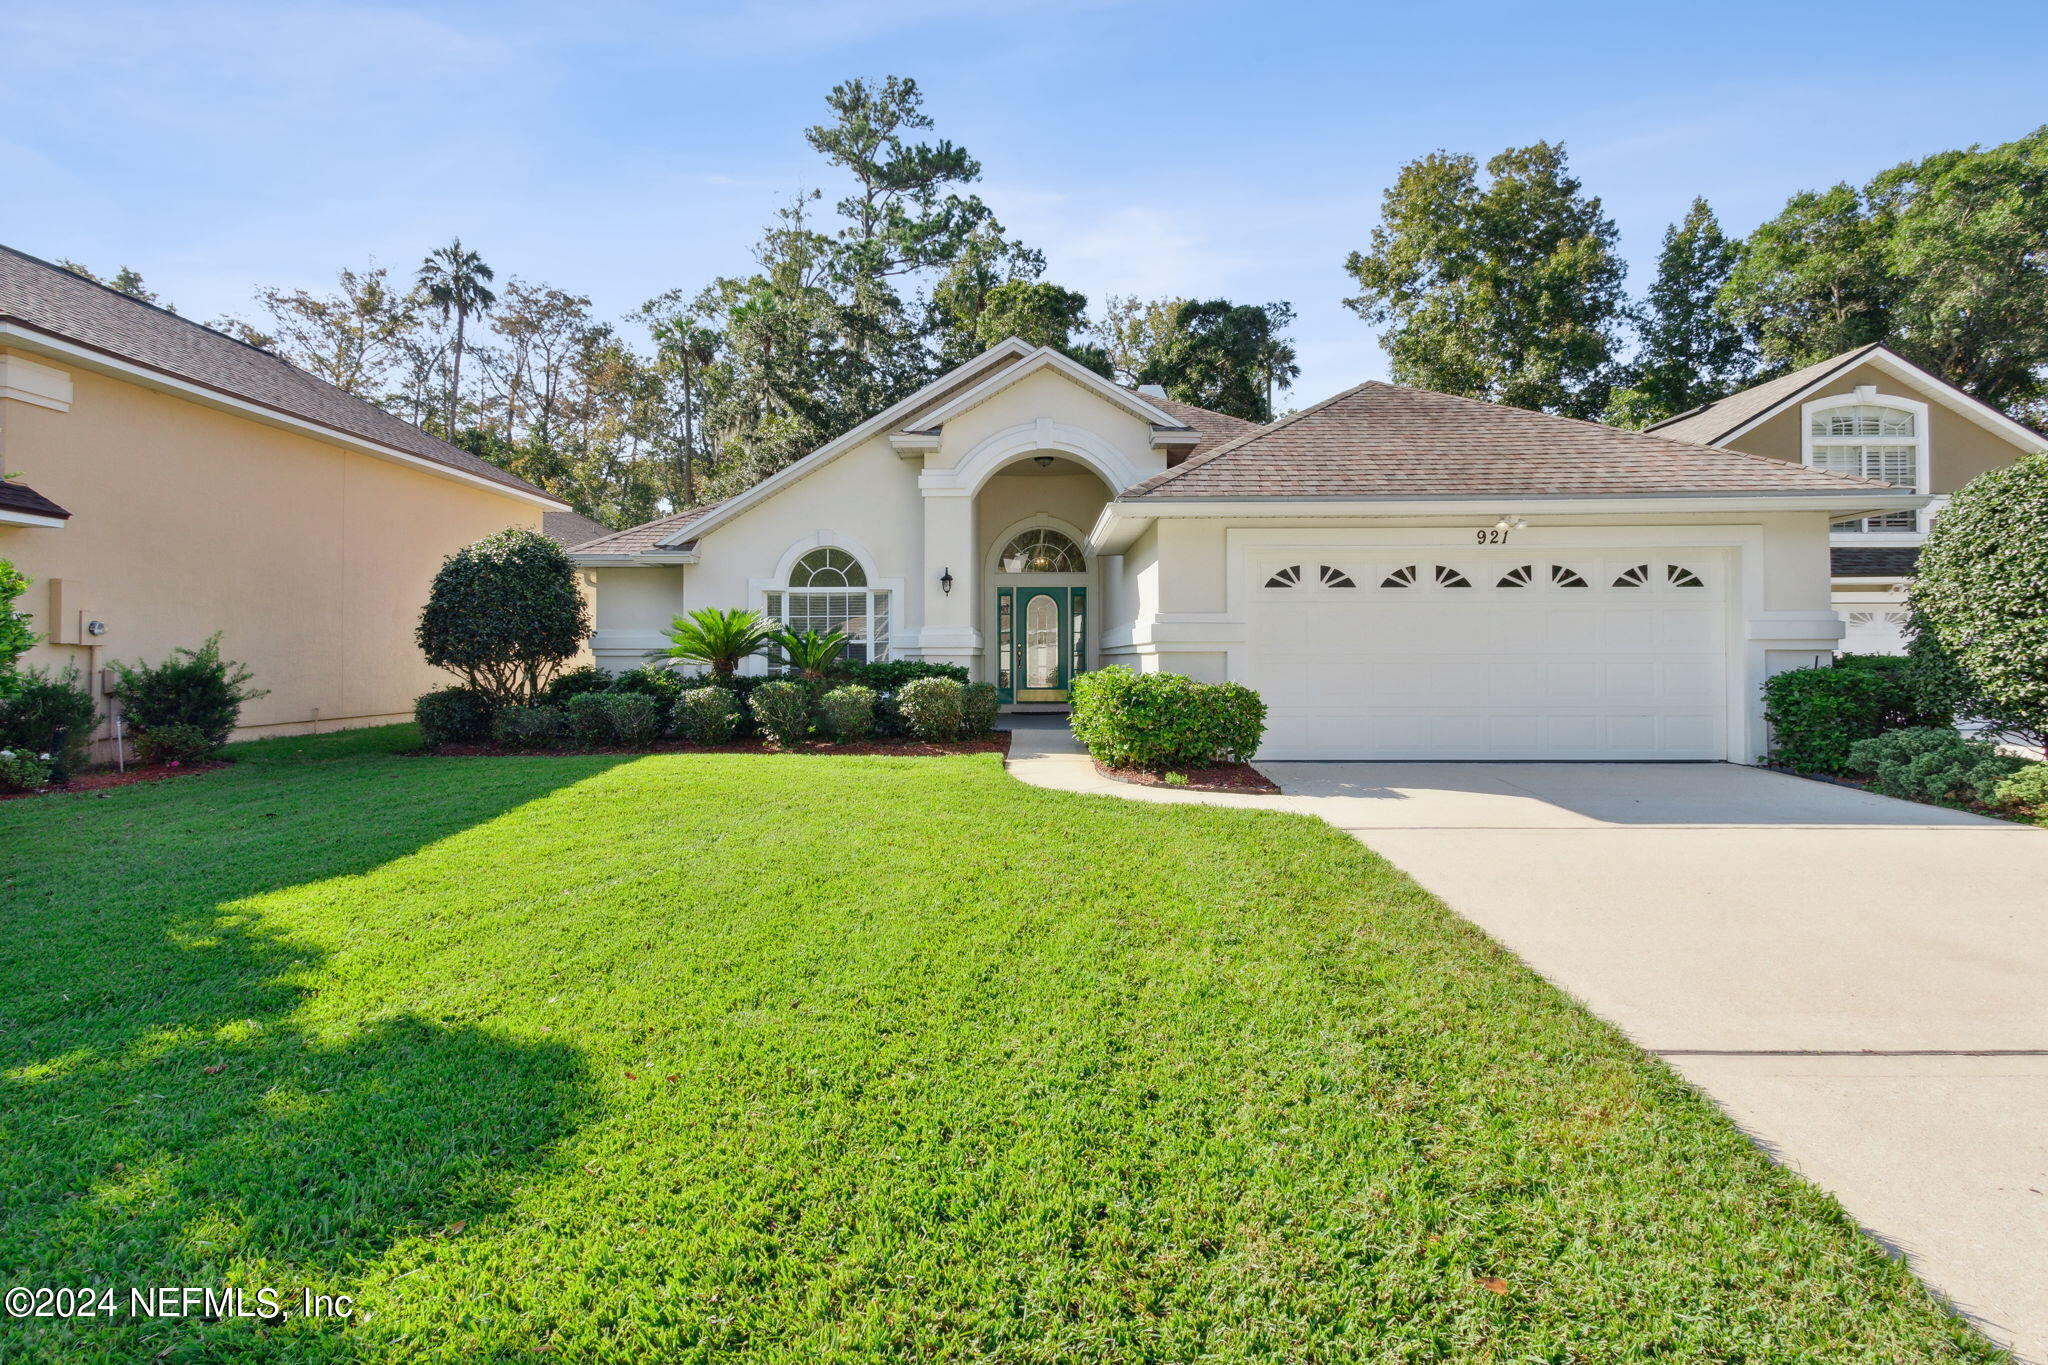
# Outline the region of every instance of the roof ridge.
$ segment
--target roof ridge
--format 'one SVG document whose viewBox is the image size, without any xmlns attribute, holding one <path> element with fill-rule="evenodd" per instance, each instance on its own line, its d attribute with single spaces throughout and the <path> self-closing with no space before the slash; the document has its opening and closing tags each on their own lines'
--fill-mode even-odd
<svg viewBox="0 0 2048 1365">
<path fill-rule="evenodd" d="M 1382 381 L 1368 380 L 1361 382 L 1275 421 L 1261 425 L 1209 451 L 1188 460 L 1136 485 L 1137 490 L 1149 493 L 1196 469 L 1205 468 L 1219 458 L 1257 439 L 1280 431 L 1344 398 Z"/>
</svg>

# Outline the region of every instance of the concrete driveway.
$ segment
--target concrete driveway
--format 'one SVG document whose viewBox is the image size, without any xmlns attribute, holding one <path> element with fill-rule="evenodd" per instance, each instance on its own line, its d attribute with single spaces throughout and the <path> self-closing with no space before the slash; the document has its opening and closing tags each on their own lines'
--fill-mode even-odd
<svg viewBox="0 0 2048 1365">
<path fill-rule="evenodd" d="M 1318 815 L 1361 839 L 1707 1093 L 1776 1157 L 1835 1194 L 1848 1211 L 1991 1335 L 2030 1361 L 2048 1358 L 2048 833 L 1732 765 L 1261 763 L 1286 794 L 1274 804 Z"/>
</svg>

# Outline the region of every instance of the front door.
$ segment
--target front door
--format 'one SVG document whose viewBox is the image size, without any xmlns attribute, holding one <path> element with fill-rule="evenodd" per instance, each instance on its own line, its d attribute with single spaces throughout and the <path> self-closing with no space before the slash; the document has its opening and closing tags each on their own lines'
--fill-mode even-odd
<svg viewBox="0 0 2048 1365">
<path fill-rule="evenodd" d="M 1066 702 L 1072 675 L 1085 667 L 1085 589 L 1056 586 L 1005 586 L 998 589 L 999 691 L 1004 702 Z"/>
</svg>

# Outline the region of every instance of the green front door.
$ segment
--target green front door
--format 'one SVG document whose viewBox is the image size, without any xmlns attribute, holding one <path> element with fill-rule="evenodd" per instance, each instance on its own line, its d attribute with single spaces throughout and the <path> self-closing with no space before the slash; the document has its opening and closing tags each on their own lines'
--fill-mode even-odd
<svg viewBox="0 0 2048 1365">
<path fill-rule="evenodd" d="M 1085 668 L 1085 588 L 1006 586 L 998 589 L 998 689 L 1004 702 L 1065 702 L 1072 675 Z"/>
</svg>

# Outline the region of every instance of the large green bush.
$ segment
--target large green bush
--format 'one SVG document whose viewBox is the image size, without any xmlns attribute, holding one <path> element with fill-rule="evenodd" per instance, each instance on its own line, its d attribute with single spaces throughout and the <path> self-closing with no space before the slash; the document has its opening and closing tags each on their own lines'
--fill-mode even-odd
<svg viewBox="0 0 2048 1365">
<path fill-rule="evenodd" d="M 586 694 L 611 690 L 615 681 L 612 675 L 593 666 L 584 666 L 558 674 L 539 697 L 543 705 L 565 706 L 575 697 Z"/>
<path fill-rule="evenodd" d="M 517 749 L 543 749 L 559 747 L 568 737 L 567 716 L 562 708 L 547 706 L 527 706 L 516 705 L 500 708 L 493 717 L 492 738 L 501 746 Z"/>
<path fill-rule="evenodd" d="M 1849 772 L 1872 776 L 1875 788 L 1886 795 L 1922 801 L 1973 800 L 1989 804 L 1995 800 L 1998 785 L 2029 765 L 2026 760 L 2001 752 L 1989 741 L 1965 738 L 1951 727 L 1927 727 L 1896 730 L 1852 745 L 1846 765 Z"/>
<path fill-rule="evenodd" d="M 897 693 L 895 700 L 904 724 L 910 734 L 927 742 L 952 742 L 961 736 L 964 720 L 965 684 L 950 677 L 930 676 L 906 683 Z"/>
<path fill-rule="evenodd" d="M 613 692 L 633 693 L 648 696 L 657 703 L 665 730 L 671 722 L 676 701 L 684 689 L 685 679 L 673 669 L 657 665 L 645 665 L 613 675 L 609 687 Z"/>
<path fill-rule="evenodd" d="M 60 675 L 41 669 L 30 669 L 19 678 L 16 695 L 0 701 L 0 748 L 52 754 L 53 781 L 61 782 L 86 763 L 98 715 L 94 699 L 82 682 L 75 667 L 69 667 Z"/>
<path fill-rule="evenodd" d="M 677 737 L 692 743 L 711 745 L 725 744 L 733 739 L 742 721 L 742 705 L 737 690 L 723 686 L 706 686 L 683 691 L 676 700 L 672 712 L 672 731 Z"/>
<path fill-rule="evenodd" d="M 819 701 L 819 715 L 826 729 L 839 742 L 858 743 L 867 740 L 873 735 L 877 697 L 873 689 L 856 684 L 847 684 L 828 691 Z"/>
<path fill-rule="evenodd" d="M 187 727 L 202 735 L 213 749 L 225 743 L 237 723 L 242 704 L 267 695 L 267 691 L 247 687 L 253 675 L 241 664 L 222 657 L 218 632 L 197 649 L 178 648 L 157 665 L 110 663 L 118 679 L 116 694 L 122 704 L 126 725 L 142 735 L 171 726 Z"/>
<path fill-rule="evenodd" d="M 542 696 L 565 662 L 576 655 L 590 631 L 589 609 L 576 581 L 574 566 L 561 546 L 536 531 L 515 526 L 449 555 L 436 575 L 415 636 L 429 663 L 450 671 L 501 706 L 525 705 Z"/>
<path fill-rule="evenodd" d="M 1072 730 L 1098 761 L 1110 767 L 1169 768 L 1199 767 L 1251 758 L 1263 736 L 1266 708 L 1256 691 L 1235 683 L 1204 684 L 1182 675 L 1166 673 L 1141 674 L 1121 665 L 1076 676 L 1070 690 Z"/>
<path fill-rule="evenodd" d="M 572 696 L 563 708 L 569 734 L 586 746 L 643 746 L 658 738 L 662 729 L 661 708 L 655 698 L 639 693 L 585 691 Z"/>
<path fill-rule="evenodd" d="M 1929 634 L 1968 679 L 1968 690 L 1988 701 L 1989 719 L 2005 731 L 2039 742 L 2048 737 L 2048 452 L 2038 452 L 1978 477 L 1957 492 L 1930 529 L 1909 588 L 1916 633 Z"/>
<path fill-rule="evenodd" d="M 493 737 L 493 722 L 497 709 L 489 697 L 472 689 L 460 686 L 449 686 L 420 696 L 414 703 L 415 718 L 425 743 L 430 746 L 487 742 Z"/>
<path fill-rule="evenodd" d="M 796 682 L 785 680 L 769 680 L 753 688 L 746 702 L 756 724 L 763 736 L 782 748 L 795 748 L 809 733 L 812 696 L 810 689 Z"/>
<path fill-rule="evenodd" d="M 180 723 L 173 723 L 138 732 L 136 746 L 140 761 L 145 764 L 180 764 L 204 761 L 213 758 L 219 747 L 207 734 L 196 726 Z"/>
<path fill-rule="evenodd" d="M 991 734 L 1000 713 L 1000 694 L 992 683 L 970 683 L 962 694 L 962 732 L 968 738 L 980 738 Z"/>
<path fill-rule="evenodd" d="M 2002 806 L 2028 808 L 2038 813 L 2048 814 L 2048 762 L 2032 762 L 2016 770 L 2000 782 L 1994 790 L 1993 803 Z"/>
<path fill-rule="evenodd" d="M 31 581 L 8 560 L 0 557 L 0 700 L 12 696 L 18 685 L 17 660 L 36 643 L 39 637 L 30 627 L 30 616 L 16 609 L 15 602 L 26 590 Z"/>
<path fill-rule="evenodd" d="M 1765 714 L 1771 728 L 1771 763 L 1797 771 L 1832 774 L 1845 771 L 1850 749 L 1855 743 L 1896 729 L 1945 726 L 1952 714 L 1923 693 L 1915 666 L 1903 656 L 1845 655 L 1829 666 L 1788 671 L 1769 678 L 1765 685 Z"/>
</svg>

